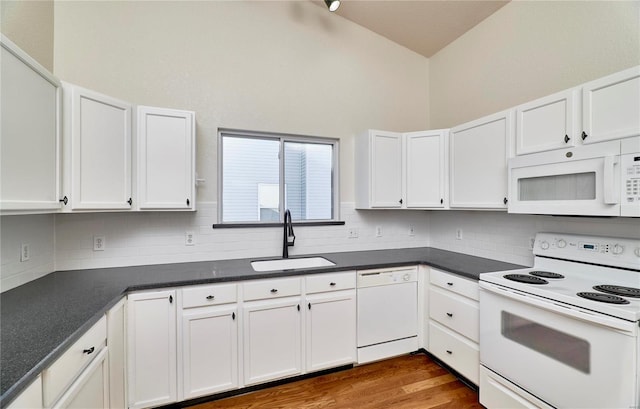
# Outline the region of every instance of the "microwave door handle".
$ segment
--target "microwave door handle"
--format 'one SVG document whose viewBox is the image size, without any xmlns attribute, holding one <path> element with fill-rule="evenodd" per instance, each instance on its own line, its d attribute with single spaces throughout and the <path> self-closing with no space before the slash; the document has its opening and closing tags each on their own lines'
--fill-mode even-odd
<svg viewBox="0 0 640 409">
<path fill-rule="evenodd" d="M 603 176 L 604 204 L 619 204 L 619 196 L 616 191 L 616 182 L 615 178 L 616 176 L 614 170 L 619 160 L 617 156 L 604 156 L 604 172 Z"/>
</svg>

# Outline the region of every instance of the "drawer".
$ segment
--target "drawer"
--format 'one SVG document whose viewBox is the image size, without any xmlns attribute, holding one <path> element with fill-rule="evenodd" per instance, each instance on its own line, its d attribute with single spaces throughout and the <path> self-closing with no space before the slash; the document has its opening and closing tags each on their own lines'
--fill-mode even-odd
<svg viewBox="0 0 640 409">
<path fill-rule="evenodd" d="M 307 276 L 305 279 L 306 289 L 306 293 L 309 294 L 340 290 L 351 289 L 355 288 L 356 284 L 356 274 L 354 270 L 349 272 L 345 272 L 326 274 L 322 274 Z"/>
<path fill-rule="evenodd" d="M 453 274 L 443 272 L 435 269 L 430 269 L 430 284 L 441 287 L 461 295 L 477 301 L 479 300 L 479 287 L 477 281 L 460 277 Z"/>
<path fill-rule="evenodd" d="M 253 300 L 277 298 L 302 294 L 301 293 L 301 279 L 299 277 L 294 278 L 262 280 L 258 281 L 244 283 L 243 286 L 244 300 L 248 301 Z"/>
<path fill-rule="evenodd" d="M 237 284 L 219 284 L 217 285 L 204 285 L 191 287 L 182 289 L 182 308 L 190 308 L 231 303 L 235 303 L 237 300 Z"/>
<path fill-rule="evenodd" d="M 435 320 L 474 341 L 478 343 L 479 337 L 479 308 L 478 303 L 437 288 L 430 288 L 429 295 L 429 315 L 431 319 Z"/>
<path fill-rule="evenodd" d="M 479 349 L 478 344 L 471 342 L 439 325 L 430 321 L 429 328 L 429 352 L 436 356 L 455 370 L 477 385 L 479 381 Z"/>
<path fill-rule="evenodd" d="M 106 321 L 106 317 L 103 317 L 77 341 L 59 358 L 48 368 L 43 371 L 43 386 L 44 406 L 49 407 L 52 405 L 81 372 L 98 354 L 106 344 L 107 328 Z"/>
</svg>

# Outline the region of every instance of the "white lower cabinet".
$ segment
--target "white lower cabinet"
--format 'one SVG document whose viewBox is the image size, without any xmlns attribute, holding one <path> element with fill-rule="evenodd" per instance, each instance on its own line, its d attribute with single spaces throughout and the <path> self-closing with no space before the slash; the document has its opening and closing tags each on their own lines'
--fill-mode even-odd
<svg viewBox="0 0 640 409">
<path fill-rule="evenodd" d="M 128 355 L 128 394 L 129 408 L 143 408 L 171 403 L 177 401 L 176 328 L 176 290 L 165 290 L 129 294 L 128 299 L 127 311 Z"/>
<path fill-rule="evenodd" d="M 55 409 L 61 409 L 65 408 L 74 409 L 88 409 L 109 408 L 109 364 L 108 359 L 109 353 L 108 348 L 103 348 L 101 351 L 53 407 Z"/>
<path fill-rule="evenodd" d="M 306 371 L 311 372 L 352 363 L 357 360 L 356 335 L 356 290 L 347 290 L 307 296 L 306 301 L 307 310 L 305 339 L 306 343 Z"/>
<path fill-rule="evenodd" d="M 430 269 L 429 277 L 428 306 L 428 324 L 428 351 L 475 384 L 479 385 L 479 302 L 478 304 L 479 290 L 477 282 L 434 269 Z"/>
<path fill-rule="evenodd" d="M 43 409 L 43 403 L 42 376 L 40 374 L 26 389 L 7 406 L 7 409 Z"/>
<path fill-rule="evenodd" d="M 299 296 L 279 299 L 245 303 L 243 308 L 244 332 L 243 336 L 244 354 L 244 384 L 247 386 L 263 382 L 300 374 L 302 373 L 302 363 L 301 359 L 302 347 L 301 324 L 302 320 L 301 307 L 301 300 Z"/>
<path fill-rule="evenodd" d="M 182 369 L 182 389 L 179 400 L 189 399 L 237 388 L 239 384 L 238 371 L 238 311 L 236 301 L 236 284 L 217 285 L 192 287 L 181 291 L 182 297 L 181 301 L 182 307 L 180 326 L 179 350 L 181 355 L 179 365 Z"/>
<path fill-rule="evenodd" d="M 124 298 L 107 312 L 107 346 L 109 349 L 108 361 L 109 373 L 109 406 L 112 408 L 126 408 L 126 328 L 125 309 L 126 303 Z"/>
</svg>

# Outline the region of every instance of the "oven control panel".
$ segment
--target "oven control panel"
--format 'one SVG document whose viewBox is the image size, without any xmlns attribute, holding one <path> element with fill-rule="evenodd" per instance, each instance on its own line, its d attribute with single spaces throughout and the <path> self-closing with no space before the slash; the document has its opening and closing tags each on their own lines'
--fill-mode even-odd
<svg viewBox="0 0 640 409">
<path fill-rule="evenodd" d="M 562 259 L 622 267 L 640 270 L 640 239 L 633 239 L 576 235 L 560 233 L 539 233 L 536 235 L 533 252 L 535 255 L 552 257 Z"/>
</svg>

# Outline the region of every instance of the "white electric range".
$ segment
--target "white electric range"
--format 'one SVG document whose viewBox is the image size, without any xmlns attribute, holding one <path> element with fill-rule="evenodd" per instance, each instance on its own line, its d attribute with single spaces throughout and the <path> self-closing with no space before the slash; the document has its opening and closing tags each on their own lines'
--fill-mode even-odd
<svg viewBox="0 0 640 409">
<path fill-rule="evenodd" d="M 534 246 L 534 267 L 525 269 L 481 274 L 480 279 L 480 357 L 481 363 L 480 402 L 488 408 L 500 407 L 613 408 L 638 408 L 640 402 L 640 240 L 548 233 L 538 233 Z"/>
</svg>

